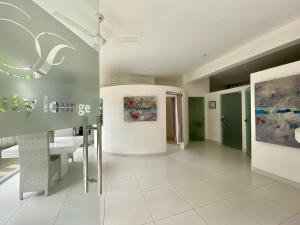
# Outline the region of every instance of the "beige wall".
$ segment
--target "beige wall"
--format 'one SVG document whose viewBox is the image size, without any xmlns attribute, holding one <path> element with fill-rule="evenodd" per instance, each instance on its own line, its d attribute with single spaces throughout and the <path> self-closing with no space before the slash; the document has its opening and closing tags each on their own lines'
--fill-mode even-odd
<svg viewBox="0 0 300 225">
<path fill-rule="evenodd" d="M 193 82 L 185 83 L 184 82 L 183 87 L 186 91 L 188 96 L 191 97 L 204 97 L 205 95 L 206 94 L 210 92 L 210 79 L 208 78 L 200 80 L 198 80 Z"/>
<path fill-rule="evenodd" d="M 109 76 L 105 75 L 101 75 L 100 78 L 100 87 L 104 87 L 120 85 L 142 85 L 140 84 L 154 85 L 155 83 L 155 78 L 154 76 L 150 76 L 132 75 L 111 75 Z"/>
<path fill-rule="evenodd" d="M 182 76 L 172 76 L 168 77 L 157 77 L 156 80 L 156 85 L 173 86 L 178 87 L 182 87 Z"/>
<path fill-rule="evenodd" d="M 142 75 L 110 75 L 112 76 L 102 75 L 104 76 L 100 76 L 100 87 L 104 87 L 120 85 L 132 85 L 139 84 L 156 85 L 169 86 L 178 87 L 182 87 L 182 76 L 175 76 L 161 77 Z"/>
</svg>

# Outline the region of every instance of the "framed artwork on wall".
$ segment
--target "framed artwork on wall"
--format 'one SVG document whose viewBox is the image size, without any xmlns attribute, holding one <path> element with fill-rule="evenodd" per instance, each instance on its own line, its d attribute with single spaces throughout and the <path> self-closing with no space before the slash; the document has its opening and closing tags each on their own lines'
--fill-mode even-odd
<svg viewBox="0 0 300 225">
<path fill-rule="evenodd" d="M 255 84 L 255 108 L 256 130 L 256 140 L 259 141 L 296 148 L 300 148 L 300 143 L 297 142 L 295 138 L 295 130 L 300 127 L 300 75 L 297 75 Z"/>
<path fill-rule="evenodd" d="M 145 121 L 157 121 L 157 98 L 154 96 L 132 96 L 128 97 L 124 97 L 124 120 L 128 122 Z"/>
<path fill-rule="evenodd" d="M 216 101 L 209 101 L 209 109 L 216 109 Z"/>
</svg>

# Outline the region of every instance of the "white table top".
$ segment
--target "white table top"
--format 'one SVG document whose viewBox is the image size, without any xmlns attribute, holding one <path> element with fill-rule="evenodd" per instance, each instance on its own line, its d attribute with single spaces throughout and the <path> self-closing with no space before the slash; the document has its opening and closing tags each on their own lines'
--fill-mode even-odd
<svg viewBox="0 0 300 225">
<path fill-rule="evenodd" d="M 77 137 L 55 137 L 54 143 L 50 143 L 50 154 L 52 155 L 72 153 L 76 151 L 79 148 L 83 141 L 83 138 L 79 136 Z M 11 147 L 2 151 L 1 150 L 1 154 L 2 158 L 18 158 L 19 156 L 19 152 L 18 145 Z"/>
<path fill-rule="evenodd" d="M 295 138 L 300 144 L 300 128 L 297 128 L 295 131 Z"/>
</svg>

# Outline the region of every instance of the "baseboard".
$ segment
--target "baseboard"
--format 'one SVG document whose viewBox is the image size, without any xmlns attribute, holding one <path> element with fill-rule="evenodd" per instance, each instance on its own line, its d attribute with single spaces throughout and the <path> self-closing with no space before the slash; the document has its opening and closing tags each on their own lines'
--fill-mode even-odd
<svg viewBox="0 0 300 225">
<path fill-rule="evenodd" d="M 271 178 L 275 180 L 286 184 L 294 187 L 300 189 L 300 183 L 296 182 L 291 180 L 277 175 L 263 170 L 257 168 L 252 166 L 251 169 L 251 170 L 255 172 Z"/>
<path fill-rule="evenodd" d="M 136 158 L 141 157 L 141 158 L 143 157 L 147 157 L 160 156 L 168 154 L 168 152 L 157 153 L 143 154 L 127 154 L 117 153 L 107 152 L 103 151 L 104 154 L 113 156 L 124 157 L 138 157 Z"/>
<path fill-rule="evenodd" d="M 206 142 L 214 143 L 215 144 L 222 145 L 222 143 L 218 141 L 209 139 L 205 139 Z"/>
</svg>

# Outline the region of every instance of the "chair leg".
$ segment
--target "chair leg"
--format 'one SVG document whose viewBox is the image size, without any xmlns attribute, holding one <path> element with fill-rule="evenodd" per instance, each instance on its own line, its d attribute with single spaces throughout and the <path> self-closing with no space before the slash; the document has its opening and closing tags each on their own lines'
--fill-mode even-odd
<svg viewBox="0 0 300 225">
<path fill-rule="evenodd" d="M 61 171 L 61 165 L 59 168 L 59 176 L 58 174 L 59 178 L 59 182 L 60 181 L 62 180 Z"/>
<path fill-rule="evenodd" d="M 23 185 L 22 181 L 21 176 L 20 174 L 19 181 L 19 200 L 23 200 L 23 186 L 22 183 Z"/>
<path fill-rule="evenodd" d="M 48 186 L 45 190 L 45 195 L 46 197 L 49 196 L 49 190 Z"/>
</svg>

